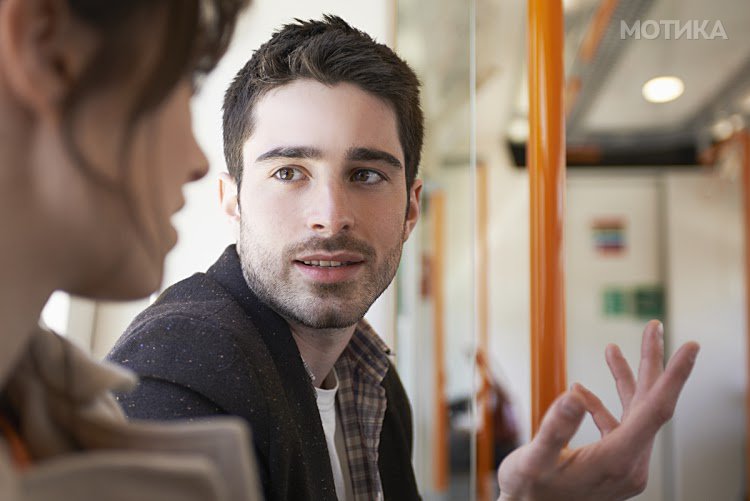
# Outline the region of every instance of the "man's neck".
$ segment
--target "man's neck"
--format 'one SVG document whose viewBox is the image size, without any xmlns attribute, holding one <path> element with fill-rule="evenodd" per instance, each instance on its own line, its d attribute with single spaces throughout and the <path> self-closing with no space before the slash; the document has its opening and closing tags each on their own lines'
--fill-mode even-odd
<svg viewBox="0 0 750 501">
<path fill-rule="evenodd" d="M 294 339 L 308 370 L 312 373 L 314 386 L 320 388 L 327 379 L 339 357 L 346 347 L 354 333 L 356 325 L 340 329 L 317 329 L 304 326 L 292 322 L 288 322 Z"/>
</svg>

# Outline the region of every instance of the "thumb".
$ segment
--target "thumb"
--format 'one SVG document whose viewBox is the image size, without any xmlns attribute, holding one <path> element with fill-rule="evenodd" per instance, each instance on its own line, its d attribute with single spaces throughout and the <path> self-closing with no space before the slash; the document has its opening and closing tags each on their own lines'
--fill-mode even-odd
<svg viewBox="0 0 750 501">
<path fill-rule="evenodd" d="M 553 404 L 545 415 L 537 434 L 529 444 L 523 469 L 518 473 L 527 473 L 535 478 L 540 476 L 554 468 L 563 449 L 577 431 L 585 415 L 585 406 L 580 396 L 573 392 L 569 391 L 559 397 Z"/>
</svg>

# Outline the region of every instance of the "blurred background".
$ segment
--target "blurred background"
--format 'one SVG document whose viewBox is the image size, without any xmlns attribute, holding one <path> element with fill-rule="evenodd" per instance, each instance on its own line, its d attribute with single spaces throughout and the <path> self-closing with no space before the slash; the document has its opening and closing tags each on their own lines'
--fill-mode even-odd
<svg viewBox="0 0 750 501">
<path fill-rule="evenodd" d="M 686 340 L 699 340 L 703 349 L 671 422 L 657 437 L 647 490 L 637 499 L 652 501 L 745 500 L 747 358 L 743 170 L 750 171 L 750 5 L 744 0 L 568 0 L 564 1 L 567 132 L 566 275 L 568 382 L 580 381 L 596 392 L 616 415 L 621 410 L 604 358 L 605 345 L 617 342 L 633 365 L 637 363 L 642 328 L 648 318 L 664 321 L 668 355 Z M 421 174 L 425 182 L 423 217 L 405 248 L 398 277 L 367 315 L 395 353 L 399 372 L 412 401 L 415 423 L 415 470 L 425 500 L 495 499 L 494 467 L 509 450 L 530 438 L 529 264 L 529 192 L 525 150 L 529 133 L 526 42 L 526 2 L 517 0 L 256 0 L 241 20 L 229 52 L 193 100 L 194 130 L 210 161 L 212 173 L 187 189 L 187 205 L 175 220 L 181 240 L 168 257 L 164 287 L 209 266 L 233 238 L 218 208 L 218 173 L 225 170 L 221 141 L 221 103 L 225 87 L 251 54 L 282 23 L 334 13 L 392 47 L 416 69 L 422 82 L 427 131 Z M 104 356 L 134 316 L 149 303 L 96 303 L 55 293 L 44 312 L 44 321 L 99 356 Z M 571 445 L 576 446 L 598 439 L 598 432 L 589 418 Z"/>
</svg>

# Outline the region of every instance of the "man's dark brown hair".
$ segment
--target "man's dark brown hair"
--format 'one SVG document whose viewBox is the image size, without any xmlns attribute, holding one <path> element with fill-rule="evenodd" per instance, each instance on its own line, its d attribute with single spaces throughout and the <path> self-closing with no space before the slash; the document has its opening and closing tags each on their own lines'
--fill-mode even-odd
<svg viewBox="0 0 750 501">
<path fill-rule="evenodd" d="M 326 14 L 322 20 L 300 21 L 284 26 L 256 51 L 246 65 L 238 72 L 225 95 L 223 110 L 223 135 L 225 156 L 229 172 L 239 187 L 242 180 L 243 163 L 242 146 L 252 133 L 254 104 L 268 91 L 300 79 L 312 79 L 327 85 L 342 83 L 354 84 L 390 104 L 394 109 L 397 121 L 399 137 L 405 160 L 406 188 L 410 189 L 417 174 L 423 139 L 423 116 L 419 101 L 419 81 L 411 68 L 388 47 L 375 41 L 367 34 L 352 27 L 339 17 Z"/>
</svg>

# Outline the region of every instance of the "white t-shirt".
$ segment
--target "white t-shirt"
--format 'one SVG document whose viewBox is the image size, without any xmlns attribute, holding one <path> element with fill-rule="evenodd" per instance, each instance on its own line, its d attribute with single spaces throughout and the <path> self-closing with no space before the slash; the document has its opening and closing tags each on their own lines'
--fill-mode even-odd
<svg viewBox="0 0 750 501">
<path fill-rule="evenodd" d="M 331 464 L 337 497 L 341 501 L 348 501 L 353 500 L 353 490 L 351 484 L 351 478 L 348 466 L 348 461 L 341 423 L 336 406 L 336 395 L 338 388 L 338 380 L 334 369 L 332 373 L 334 384 L 332 389 L 326 389 L 316 388 L 317 403 L 325 436 Z"/>
</svg>

